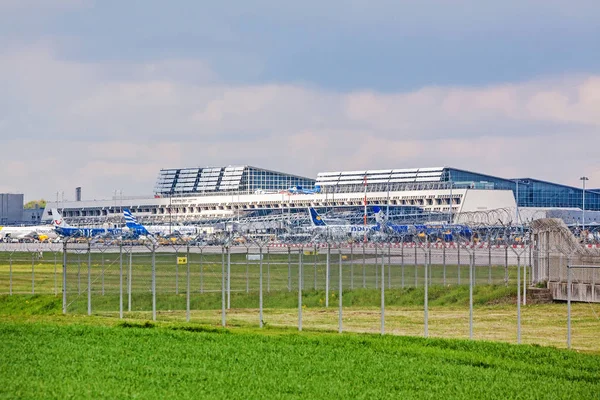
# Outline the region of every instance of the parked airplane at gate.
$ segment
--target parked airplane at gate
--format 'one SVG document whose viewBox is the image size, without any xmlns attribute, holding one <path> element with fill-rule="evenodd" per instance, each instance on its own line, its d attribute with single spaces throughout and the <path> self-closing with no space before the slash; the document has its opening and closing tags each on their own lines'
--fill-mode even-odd
<svg viewBox="0 0 600 400">
<path fill-rule="evenodd" d="M 129 209 L 124 209 L 123 212 L 127 228 L 133 233 L 137 235 L 154 235 L 167 236 L 173 234 L 178 234 L 186 236 L 195 235 L 198 233 L 198 228 L 194 226 L 190 226 L 178 225 L 174 226 L 164 225 L 157 225 L 145 226 L 139 223 L 136 218 Z"/>
<path fill-rule="evenodd" d="M 452 241 L 458 236 L 469 238 L 472 236 L 472 231 L 467 225 L 443 224 L 425 224 L 405 225 L 389 223 L 388 218 L 379 207 L 375 206 L 374 208 L 375 216 L 377 224 L 381 227 L 381 231 L 397 235 L 426 235 L 444 240 L 445 241 Z"/>
<path fill-rule="evenodd" d="M 18 227 L 14 226 L 8 227 L 4 226 L 0 226 L 0 239 L 15 239 L 19 240 L 28 239 L 28 238 L 43 241 L 58 237 L 52 225 L 40 225 L 38 226 L 30 226 Z"/>
<path fill-rule="evenodd" d="M 363 236 L 366 233 L 379 231 L 379 225 L 353 225 L 349 224 L 339 225 L 328 225 L 317 212 L 314 208 L 310 207 L 308 209 L 311 220 L 311 225 L 310 230 L 319 232 L 328 233 L 333 235 L 354 236 Z"/>
<path fill-rule="evenodd" d="M 80 227 L 72 227 L 66 223 L 57 209 L 52 209 L 53 223 L 54 228 L 57 234 L 64 237 L 92 237 L 104 235 L 108 235 L 119 236 L 123 234 L 123 230 L 119 228 L 102 228 Z"/>
</svg>

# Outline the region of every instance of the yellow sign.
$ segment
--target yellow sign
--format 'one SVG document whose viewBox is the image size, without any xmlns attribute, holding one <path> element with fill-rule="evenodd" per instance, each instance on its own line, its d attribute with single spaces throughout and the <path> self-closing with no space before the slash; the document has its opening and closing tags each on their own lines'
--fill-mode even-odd
<svg viewBox="0 0 600 400">
<path fill-rule="evenodd" d="M 177 264 L 179 265 L 183 265 L 187 264 L 187 257 L 177 257 Z"/>
</svg>

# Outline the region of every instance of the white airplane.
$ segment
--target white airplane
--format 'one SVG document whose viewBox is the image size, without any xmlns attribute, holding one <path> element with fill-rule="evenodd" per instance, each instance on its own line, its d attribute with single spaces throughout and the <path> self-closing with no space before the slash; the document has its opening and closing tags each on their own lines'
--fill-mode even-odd
<svg viewBox="0 0 600 400">
<path fill-rule="evenodd" d="M 54 227 L 51 225 L 40 225 L 36 226 L 24 226 L 20 227 L 14 226 L 0 226 L 0 239 L 20 240 L 27 239 L 35 239 L 41 241 L 45 241 L 49 239 L 53 239 L 57 237 Z"/>
<path fill-rule="evenodd" d="M 334 236 L 355 237 L 362 237 L 366 234 L 378 232 L 379 230 L 379 224 L 375 225 L 353 225 L 349 224 L 333 225 L 328 225 L 313 207 L 309 207 L 308 211 L 311 218 L 311 224 L 312 226 L 307 229 L 313 232 L 323 233 Z"/>
</svg>

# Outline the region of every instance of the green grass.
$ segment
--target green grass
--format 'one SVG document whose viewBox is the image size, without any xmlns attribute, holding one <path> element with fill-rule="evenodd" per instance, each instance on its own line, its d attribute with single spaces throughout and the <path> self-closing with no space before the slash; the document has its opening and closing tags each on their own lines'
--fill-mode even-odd
<svg viewBox="0 0 600 400">
<path fill-rule="evenodd" d="M 58 295 L 0 295 L 0 312 L 9 314 L 37 312 L 36 305 L 42 310 L 57 311 L 62 312 L 62 296 Z M 444 286 L 434 285 L 428 289 L 428 302 L 430 306 L 468 306 L 469 296 L 469 288 L 465 286 Z M 474 305 L 482 305 L 509 301 L 516 296 L 516 288 L 483 285 L 474 287 Z M 420 306 L 424 304 L 424 288 L 389 289 L 385 290 L 386 306 Z M 380 307 L 381 290 L 368 289 L 357 289 L 343 291 L 343 307 Z M 298 291 L 276 291 L 268 292 L 263 291 L 263 303 L 265 308 L 291 309 L 298 308 Z M 193 310 L 221 310 L 222 296 L 220 292 L 208 292 L 203 294 L 192 293 L 189 307 Z M 92 309 L 94 313 L 115 312 L 119 310 L 120 296 L 112 291 L 104 295 L 94 291 L 92 298 Z M 157 310 L 186 310 L 186 294 L 160 293 L 157 297 Z M 243 291 L 231 293 L 231 307 L 239 309 L 250 308 L 257 308 L 259 303 L 259 294 L 256 290 L 248 293 Z M 324 290 L 310 290 L 303 291 L 302 304 L 311 308 L 319 308 L 325 305 L 326 294 Z M 147 292 L 132 294 L 132 312 L 152 311 L 152 294 Z M 68 297 L 68 313 L 87 313 L 87 293 L 83 292 L 81 296 L 72 295 Z M 331 290 L 328 300 L 332 306 L 337 306 L 339 293 L 337 290 Z M 123 302 L 126 312 L 128 307 L 128 298 L 124 292 Z"/>
<path fill-rule="evenodd" d="M 38 253 L 0 253 L 0 293 L 60 293 L 62 289 L 62 254 L 45 252 L 41 258 Z M 287 290 L 290 282 L 293 289 L 298 286 L 298 256 L 292 254 L 288 262 L 288 254 L 268 254 L 263 262 L 263 283 L 266 291 Z M 197 292 L 220 290 L 222 274 L 221 254 L 197 254 L 191 253 L 189 259 L 191 290 Z M 92 288 L 93 292 L 117 293 L 120 279 L 120 261 L 118 253 L 93 253 L 90 260 Z M 159 293 L 182 293 L 185 287 L 187 265 L 176 265 L 176 253 L 156 253 L 156 286 Z M 381 264 L 374 264 L 374 258 L 366 258 L 364 265 L 362 259 L 352 263 L 348 260 L 343 262 L 343 288 L 377 288 L 381 279 Z M 398 257 L 392 259 L 392 264 L 387 264 L 387 256 L 385 268 L 386 287 L 401 288 L 425 284 L 425 270 L 422 264 L 415 265 L 411 255 L 406 253 L 405 265 L 401 264 Z M 151 257 L 149 253 L 134 253 L 130 260 L 129 255 L 125 254 L 123 260 L 123 282 L 127 286 L 129 266 L 131 260 L 131 284 L 133 293 L 145 293 L 150 289 L 152 280 L 151 269 Z M 257 290 L 259 283 L 259 262 L 245 260 L 245 254 L 231 254 L 231 288 L 235 291 Z M 84 253 L 69 253 L 67 259 L 67 290 L 69 294 L 78 296 L 87 291 L 88 256 Z M 435 285 L 468 284 L 469 270 L 468 265 L 441 265 L 438 260 L 430 266 L 430 278 Z M 326 263 L 324 255 L 304 256 L 303 273 L 304 289 L 323 290 L 325 286 Z M 492 264 L 492 266 L 477 266 L 474 271 L 475 285 L 504 284 L 505 269 L 502 265 Z M 332 256 L 330 267 L 330 286 L 337 290 L 339 278 L 339 260 Z M 510 265 L 508 272 L 510 285 L 515 285 L 516 268 Z"/>
<path fill-rule="evenodd" d="M 600 357 L 533 346 L 517 346 L 493 343 L 350 334 L 340 335 L 309 332 L 298 334 L 283 330 L 223 330 L 188 324 L 175 325 L 128 322 L 113 327 L 10 322 L 0 325 L 0 397 L 9 398 L 229 398 L 492 398 L 525 398 L 546 399 L 569 398 L 596 398 L 600 388 Z"/>
</svg>

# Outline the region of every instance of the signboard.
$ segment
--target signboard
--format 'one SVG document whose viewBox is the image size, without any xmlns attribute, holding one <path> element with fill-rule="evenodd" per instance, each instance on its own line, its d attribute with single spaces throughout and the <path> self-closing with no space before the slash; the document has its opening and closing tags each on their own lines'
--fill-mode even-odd
<svg viewBox="0 0 600 400">
<path fill-rule="evenodd" d="M 177 264 L 179 265 L 183 265 L 187 264 L 187 257 L 177 257 Z"/>
</svg>

